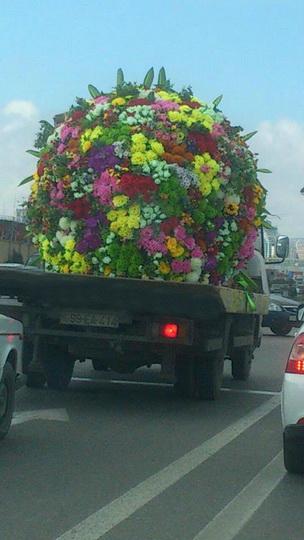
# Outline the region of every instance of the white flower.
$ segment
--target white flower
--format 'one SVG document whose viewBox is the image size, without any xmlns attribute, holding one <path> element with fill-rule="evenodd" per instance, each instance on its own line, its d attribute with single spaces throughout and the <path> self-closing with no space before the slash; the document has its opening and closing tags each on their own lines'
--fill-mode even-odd
<svg viewBox="0 0 304 540">
<path fill-rule="evenodd" d="M 70 220 L 66 217 L 61 217 L 59 221 L 59 226 L 61 229 L 66 230 L 70 228 Z"/>
</svg>

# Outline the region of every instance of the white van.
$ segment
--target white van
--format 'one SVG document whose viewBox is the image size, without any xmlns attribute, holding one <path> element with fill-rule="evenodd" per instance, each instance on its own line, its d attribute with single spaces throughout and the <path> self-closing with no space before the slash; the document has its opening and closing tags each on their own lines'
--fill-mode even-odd
<svg viewBox="0 0 304 540">
<path fill-rule="evenodd" d="M 18 321 L 9 317 L 0 314 L 0 439 L 4 438 L 10 429 L 14 408 L 15 392 L 22 384 L 21 372 L 22 336 L 23 329 L 22 324 Z"/>
</svg>

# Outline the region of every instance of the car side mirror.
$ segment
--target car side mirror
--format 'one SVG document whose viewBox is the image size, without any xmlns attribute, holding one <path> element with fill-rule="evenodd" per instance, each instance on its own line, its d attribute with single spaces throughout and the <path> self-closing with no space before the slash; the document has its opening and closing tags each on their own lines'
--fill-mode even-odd
<svg viewBox="0 0 304 540">
<path fill-rule="evenodd" d="M 300 304 L 298 307 L 297 312 L 297 320 L 301 322 L 303 322 L 304 320 L 304 304 Z"/>
<path fill-rule="evenodd" d="M 276 245 L 276 256 L 281 259 L 285 259 L 288 255 L 289 251 L 289 237 L 284 235 L 285 236 L 280 236 L 277 238 Z"/>
</svg>

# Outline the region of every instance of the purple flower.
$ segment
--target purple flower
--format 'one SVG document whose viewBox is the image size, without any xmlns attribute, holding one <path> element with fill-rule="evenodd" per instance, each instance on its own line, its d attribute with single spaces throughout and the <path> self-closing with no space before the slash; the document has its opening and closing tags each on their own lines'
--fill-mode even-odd
<svg viewBox="0 0 304 540">
<path fill-rule="evenodd" d="M 218 263 L 217 259 L 215 257 L 211 257 L 206 261 L 205 265 L 205 269 L 209 272 L 210 271 L 212 271 L 217 267 Z"/>
<path fill-rule="evenodd" d="M 96 226 L 97 224 L 97 219 L 93 217 L 88 217 L 86 220 L 86 225 L 91 228 Z"/>
<path fill-rule="evenodd" d="M 220 217 L 216 217 L 215 220 L 214 219 L 217 228 L 221 228 L 224 222 L 224 218 Z"/>
<path fill-rule="evenodd" d="M 108 169 L 114 168 L 114 166 L 118 164 L 120 160 L 114 153 L 116 147 L 112 146 L 94 147 L 90 150 L 90 156 L 88 162 L 88 166 L 94 170 L 95 172 L 100 173 Z"/>
<path fill-rule="evenodd" d="M 89 245 L 88 241 L 82 240 L 75 245 L 75 249 L 78 253 L 83 254 L 84 254 L 88 251 Z"/>
<path fill-rule="evenodd" d="M 217 235 L 217 232 L 215 231 L 210 231 L 205 234 L 205 241 L 207 245 L 213 244 L 212 243 Z"/>
</svg>

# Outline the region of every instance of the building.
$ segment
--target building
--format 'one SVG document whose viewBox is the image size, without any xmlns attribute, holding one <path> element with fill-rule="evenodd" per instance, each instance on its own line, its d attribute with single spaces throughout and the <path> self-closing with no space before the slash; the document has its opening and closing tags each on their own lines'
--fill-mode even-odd
<svg viewBox="0 0 304 540">
<path fill-rule="evenodd" d="M 9 262 L 25 262 L 34 251 L 31 239 L 27 236 L 26 225 L 23 218 L 20 214 L 19 219 L 9 216 L 0 216 L 0 263 Z"/>
</svg>

